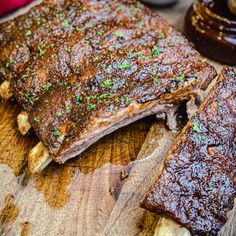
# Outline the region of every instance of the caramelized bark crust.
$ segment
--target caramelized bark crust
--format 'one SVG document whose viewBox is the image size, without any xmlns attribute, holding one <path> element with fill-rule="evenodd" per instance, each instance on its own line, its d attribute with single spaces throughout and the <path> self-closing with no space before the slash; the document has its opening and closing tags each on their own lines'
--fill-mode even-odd
<svg viewBox="0 0 236 236">
<path fill-rule="evenodd" d="M 208 234 L 215 235 L 221 228 L 227 220 L 227 213 L 233 208 L 234 200 L 236 193 L 236 138 L 236 74 L 232 68 L 224 68 L 224 69 L 216 84 L 211 91 L 208 97 L 197 113 L 184 129 L 180 135 L 176 143 L 169 152 L 165 160 L 164 165 L 156 182 L 147 194 L 142 206 L 151 211 L 167 215 L 186 227 L 194 234 Z"/>
<path fill-rule="evenodd" d="M 139 117 L 145 117 L 145 109 L 149 109 L 154 101 L 158 100 L 162 103 L 177 103 L 187 98 L 198 89 L 205 89 L 217 72 L 191 47 L 186 39 L 157 14 L 136 1 L 99 1 L 91 0 L 87 1 L 69 0 L 57 1 L 48 0 L 37 6 L 24 15 L 4 24 L 0 25 L 0 47 L 4 50 L 0 51 L 0 77 L 11 80 L 14 96 L 18 102 L 29 114 L 29 120 L 37 135 L 57 161 L 63 162 L 66 149 L 71 156 L 70 150 L 83 147 L 73 144 L 87 138 L 81 145 L 89 142 L 89 134 L 98 132 L 108 125 L 114 124 L 113 131 L 116 123 L 121 123 L 116 127 L 122 127 L 122 116 L 126 125 Z M 122 115 L 117 119 L 118 113 Z"/>
</svg>

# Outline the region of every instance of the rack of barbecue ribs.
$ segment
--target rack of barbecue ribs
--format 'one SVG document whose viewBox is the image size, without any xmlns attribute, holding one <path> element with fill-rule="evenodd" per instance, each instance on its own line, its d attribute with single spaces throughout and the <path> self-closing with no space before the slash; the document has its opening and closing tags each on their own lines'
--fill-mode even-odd
<svg viewBox="0 0 236 236">
<path fill-rule="evenodd" d="M 167 155 L 157 180 L 154 185 L 147 194 L 141 205 L 145 208 L 151 211 L 167 215 L 182 225 L 188 228 L 194 235 L 205 234 L 215 235 L 221 228 L 227 220 L 227 213 L 233 208 L 234 200 L 236 196 L 236 158 L 236 93 L 236 74 L 232 68 L 224 68 L 216 83 L 212 89 L 208 97 L 195 115 L 188 123 L 179 136 L 176 142 Z"/>
<path fill-rule="evenodd" d="M 192 48 L 187 40 L 156 13 L 135 1 L 97 1 L 93 0 L 85 1 L 59 1 L 47 0 L 31 9 L 28 13 L 0 25 L 0 77 L 1 81 L 0 92 L 3 98 L 7 99 L 13 96 L 23 109 L 17 119 L 20 131 L 25 134 L 32 126 L 40 141 L 29 153 L 29 166 L 32 173 L 40 171 L 52 160 L 63 163 L 70 158 L 75 157 L 99 139 L 119 128 L 148 115 L 162 113 L 167 113 L 183 101 L 195 96 L 205 89 L 216 74 L 215 69 L 211 66 Z"/>
</svg>

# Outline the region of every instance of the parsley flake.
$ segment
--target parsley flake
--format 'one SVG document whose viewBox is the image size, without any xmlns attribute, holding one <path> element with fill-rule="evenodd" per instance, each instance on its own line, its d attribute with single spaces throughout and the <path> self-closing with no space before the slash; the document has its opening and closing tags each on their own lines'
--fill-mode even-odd
<svg viewBox="0 0 236 236">
<path fill-rule="evenodd" d="M 193 131 L 199 133 L 201 131 L 197 123 L 193 123 Z"/>
<path fill-rule="evenodd" d="M 48 90 L 52 87 L 52 84 L 50 82 L 46 82 L 48 83 L 44 84 L 44 86 L 43 86 L 45 90 L 49 91 Z"/>
<path fill-rule="evenodd" d="M 66 104 L 66 113 L 70 113 L 72 109 L 71 106 Z"/>
<path fill-rule="evenodd" d="M 179 76 L 174 79 L 176 81 L 180 81 L 184 80 L 185 76 L 184 74 L 183 74 Z"/>
<path fill-rule="evenodd" d="M 113 34 L 118 38 L 123 37 L 121 33 L 122 32 L 117 31 Z"/>
<path fill-rule="evenodd" d="M 29 36 L 33 34 L 32 33 L 29 29 L 25 34 L 25 36 Z"/>
<path fill-rule="evenodd" d="M 73 98 L 74 103 L 78 105 L 82 103 L 82 97 L 79 95 L 75 95 Z"/>
<path fill-rule="evenodd" d="M 62 114 L 62 112 L 56 112 L 56 116 L 60 117 Z"/>
<path fill-rule="evenodd" d="M 59 130 L 55 130 L 54 129 L 53 134 L 55 137 L 58 137 L 62 134 L 61 133 Z"/>
<path fill-rule="evenodd" d="M 107 96 L 107 94 L 102 94 L 99 96 L 99 100 L 100 98 L 101 100 L 106 98 Z"/>
<path fill-rule="evenodd" d="M 155 45 L 152 49 L 151 56 L 153 58 L 159 55 L 160 53 L 159 48 L 156 46 Z"/>
<path fill-rule="evenodd" d="M 153 78 L 153 82 L 156 84 L 159 83 L 159 79 L 157 78 Z"/>
<path fill-rule="evenodd" d="M 119 69 L 128 69 L 132 67 L 132 65 L 128 62 L 125 61 L 125 62 L 118 64 L 117 67 Z"/>
<path fill-rule="evenodd" d="M 62 23 L 64 25 L 62 26 L 66 29 L 69 29 L 71 27 L 70 23 L 66 20 Z"/>
<path fill-rule="evenodd" d="M 10 58 L 6 64 L 6 68 L 9 68 L 13 65 L 14 61 L 12 60 Z"/>
<path fill-rule="evenodd" d="M 45 54 L 46 50 L 45 51 L 45 46 L 42 44 L 43 45 L 39 45 L 38 47 L 39 53 L 40 58 L 41 57 Z"/>
<path fill-rule="evenodd" d="M 107 79 L 102 82 L 102 87 L 104 87 L 108 89 L 109 87 L 110 89 L 111 84 L 111 80 Z"/>
<path fill-rule="evenodd" d="M 35 118 L 34 116 L 34 121 L 38 123 L 40 122 L 40 119 L 37 115 Z"/>
<path fill-rule="evenodd" d="M 26 81 L 28 77 L 29 76 L 25 74 L 23 75 L 22 75 L 21 79 L 24 81 Z"/>
<path fill-rule="evenodd" d="M 86 108 L 89 112 L 90 111 L 96 108 L 96 104 L 88 104 Z"/>
<path fill-rule="evenodd" d="M 138 53 L 137 56 L 138 61 L 139 60 L 142 59 L 142 53 Z"/>
</svg>

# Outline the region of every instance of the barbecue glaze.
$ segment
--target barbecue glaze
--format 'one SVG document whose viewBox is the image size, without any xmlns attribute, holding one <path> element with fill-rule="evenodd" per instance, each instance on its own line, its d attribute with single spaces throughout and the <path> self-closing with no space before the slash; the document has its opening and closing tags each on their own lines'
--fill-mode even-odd
<svg viewBox="0 0 236 236">
<path fill-rule="evenodd" d="M 211 1 L 197 0 L 189 9 L 186 16 L 185 21 L 185 32 L 187 36 L 195 45 L 198 50 L 204 55 L 215 60 L 225 63 L 229 64 L 236 65 L 236 15 L 233 14 L 228 7 L 227 0 L 222 0 L 218 1 L 212 0 Z"/>
</svg>

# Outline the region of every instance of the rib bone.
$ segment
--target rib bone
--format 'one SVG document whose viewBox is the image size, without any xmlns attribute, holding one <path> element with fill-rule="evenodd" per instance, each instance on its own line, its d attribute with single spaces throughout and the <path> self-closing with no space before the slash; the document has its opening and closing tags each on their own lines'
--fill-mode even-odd
<svg viewBox="0 0 236 236">
<path fill-rule="evenodd" d="M 5 80 L 0 86 L 0 98 L 1 98 L 6 101 L 6 100 L 10 99 L 13 95 L 11 90 L 10 87 L 10 81 Z"/>
<path fill-rule="evenodd" d="M 154 236 L 191 236 L 190 232 L 184 227 L 181 226 L 173 221 L 173 220 L 162 217 L 161 216 L 160 220 L 159 220 L 155 230 Z"/>
<path fill-rule="evenodd" d="M 28 120 L 28 114 L 24 111 L 22 111 L 17 117 L 17 122 L 19 130 L 20 131 L 22 135 L 24 135 L 30 130 L 31 126 L 31 125 Z"/>
<path fill-rule="evenodd" d="M 28 157 L 28 166 L 31 173 L 34 174 L 42 171 L 52 160 L 49 153 L 47 149 L 42 142 L 40 142 L 29 152 Z"/>
</svg>

